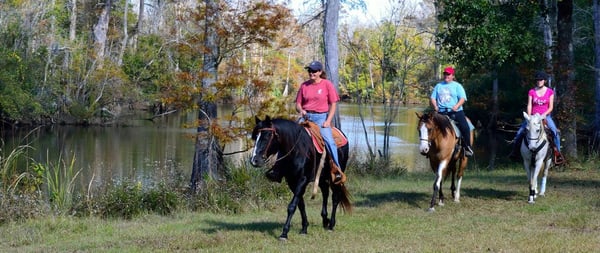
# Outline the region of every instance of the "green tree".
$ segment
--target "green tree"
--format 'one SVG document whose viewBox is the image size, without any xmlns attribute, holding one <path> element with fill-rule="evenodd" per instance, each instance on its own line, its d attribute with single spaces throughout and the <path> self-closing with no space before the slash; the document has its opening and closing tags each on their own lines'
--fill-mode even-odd
<svg viewBox="0 0 600 253">
<path fill-rule="evenodd" d="M 288 9 L 280 5 L 274 5 L 261 1 L 246 2 L 234 8 L 223 1 L 205 0 L 205 8 L 201 7 L 194 17 L 197 21 L 201 22 L 204 29 L 203 33 L 197 37 L 193 34 L 185 45 L 193 47 L 187 52 L 197 55 L 202 55 L 201 71 L 181 75 L 182 81 L 197 87 L 198 92 L 193 98 L 199 111 L 194 161 L 190 185 L 193 191 L 202 184 L 205 178 L 219 179 L 224 175 L 223 152 L 220 142 L 230 137 L 221 125 L 217 116 L 217 103 L 219 99 L 233 98 L 240 104 L 248 105 L 252 101 L 249 96 L 259 96 L 263 94 L 255 92 L 268 84 L 263 80 L 267 76 L 263 69 L 256 68 L 259 72 L 253 74 L 255 60 L 244 64 L 245 59 L 234 56 L 244 55 L 254 47 L 269 46 L 274 43 L 277 36 L 289 23 L 290 14 Z M 244 92 L 239 89 L 245 86 L 257 86 L 251 92 Z M 202 43 L 198 47 L 194 47 L 198 42 Z M 194 82 L 201 82 L 196 86 Z M 224 67 L 220 65 L 226 63 Z"/>
<path fill-rule="evenodd" d="M 498 100 L 500 89 L 498 74 L 503 71 L 508 73 L 516 70 L 520 67 L 527 67 L 543 61 L 544 44 L 541 31 L 534 26 L 537 16 L 537 1 L 499 1 L 477 0 L 440 0 L 438 4 L 439 12 L 438 18 L 441 28 L 437 36 L 443 52 L 447 55 L 450 62 L 455 62 L 463 72 L 469 72 L 473 74 L 484 74 L 491 73 L 492 78 L 491 91 L 491 107 L 486 110 L 490 112 L 487 128 L 491 134 L 489 138 L 494 139 L 494 132 L 497 127 L 497 123 L 500 105 Z M 492 146 L 490 161 L 490 168 L 494 168 L 495 154 L 495 146 Z"/>
</svg>

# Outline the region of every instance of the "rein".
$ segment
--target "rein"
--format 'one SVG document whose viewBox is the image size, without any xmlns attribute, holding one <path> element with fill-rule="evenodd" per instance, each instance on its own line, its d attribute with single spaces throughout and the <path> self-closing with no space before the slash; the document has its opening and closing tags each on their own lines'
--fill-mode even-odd
<svg viewBox="0 0 600 253">
<path fill-rule="evenodd" d="M 528 135 L 526 139 L 525 137 L 525 144 L 528 148 L 531 153 L 531 164 L 533 165 L 535 162 L 535 158 L 537 154 L 541 150 L 546 146 L 547 140 L 547 138 L 542 137 L 546 137 L 546 135 L 543 124 L 541 124 L 540 127 L 541 128 L 540 133 L 537 137 L 538 138 L 529 138 L 529 136 Z M 542 139 L 543 138 L 542 143 L 539 145 L 534 149 L 529 149 L 529 141 L 533 141 L 534 140 L 538 142 Z"/>
<path fill-rule="evenodd" d="M 265 149 L 266 153 L 262 157 L 266 159 L 266 154 L 267 156 L 268 151 L 273 139 L 273 136 L 275 136 L 279 137 L 279 134 L 278 134 L 276 129 L 272 123 L 272 127 L 266 128 L 262 128 L 257 131 L 261 132 L 264 131 L 268 131 L 272 132 L 272 135 L 270 137 L 266 147 Z M 282 160 L 291 154 L 295 149 L 300 139 L 301 138 L 296 138 L 296 141 L 292 147 L 284 156 L 278 158 L 273 162 L 277 162 L 281 160 Z"/>
<path fill-rule="evenodd" d="M 545 137 L 545 133 L 543 127 L 543 125 L 540 126 L 541 130 L 540 129 L 541 133 L 537 138 L 531 138 L 527 137 L 525 140 L 526 147 L 527 146 L 529 146 L 528 141 L 528 140 L 530 141 L 535 140 L 539 142 L 540 139 L 542 139 L 542 137 Z M 540 145 L 536 146 L 538 147 L 534 149 L 535 150 L 529 149 L 532 153 L 532 159 L 547 143 L 547 138 L 543 138 L 543 139 Z"/>
</svg>

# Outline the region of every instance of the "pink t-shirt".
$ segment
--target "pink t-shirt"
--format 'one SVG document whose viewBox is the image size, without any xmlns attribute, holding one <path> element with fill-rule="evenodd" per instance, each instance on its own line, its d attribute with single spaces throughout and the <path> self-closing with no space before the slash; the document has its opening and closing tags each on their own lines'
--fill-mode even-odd
<svg viewBox="0 0 600 253">
<path fill-rule="evenodd" d="M 532 115 L 536 114 L 540 114 L 540 115 L 547 111 L 549 107 L 550 98 L 554 93 L 554 91 L 550 88 L 546 88 L 546 92 L 541 96 L 538 96 L 534 88 L 528 91 L 528 96 L 532 97 L 532 109 L 531 113 Z"/>
<path fill-rule="evenodd" d="M 301 104 L 303 109 L 307 111 L 324 112 L 329 112 L 329 104 L 339 101 L 339 97 L 333 85 L 328 79 L 323 79 L 318 83 L 311 84 L 312 80 L 307 81 L 301 84 L 297 95 L 296 102 Z"/>
</svg>

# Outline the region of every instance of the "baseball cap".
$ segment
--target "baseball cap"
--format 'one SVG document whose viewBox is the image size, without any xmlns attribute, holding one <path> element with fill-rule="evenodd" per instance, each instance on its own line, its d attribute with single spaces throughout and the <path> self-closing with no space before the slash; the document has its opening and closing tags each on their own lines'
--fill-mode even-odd
<svg viewBox="0 0 600 253">
<path fill-rule="evenodd" d="M 323 66 L 321 62 L 317 61 L 314 61 L 309 64 L 309 65 L 305 67 L 305 69 L 310 70 L 317 71 L 321 71 L 323 68 Z"/>
<path fill-rule="evenodd" d="M 455 74 L 455 72 L 454 68 L 450 67 L 446 67 L 443 72 L 443 73 L 447 73 L 453 75 Z"/>
</svg>

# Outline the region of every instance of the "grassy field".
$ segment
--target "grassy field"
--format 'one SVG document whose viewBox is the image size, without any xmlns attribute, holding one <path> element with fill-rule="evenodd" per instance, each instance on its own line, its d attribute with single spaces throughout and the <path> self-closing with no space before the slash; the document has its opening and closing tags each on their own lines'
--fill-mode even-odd
<svg viewBox="0 0 600 253">
<path fill-rule="evenodd" d="M 551 171 L 546 197 L 540 198 L 532 205 L 526 202 L 528 190 L 525 175 L 521 168 L 491 171 L 468 171 L 463 181 L 461 203 L 448 202 L 433 213 L 426 212 L 432 192 L 433 173 L 413 173 L 393 178 L 377 178 L 349 177 L 348 187 L 353 195 L 354 212 L 350 214 L 339 213 L 336 230 L 331 233 L 320 226 L 320 198 L 307 200 L 310 225 L 307 235 L 299 235 L 300 217 L 296 212 L 287 243 L 278 240 L 286 214 L 287 199 L 275 200 L 281 202 L 270 210 L 258 210 L 254 208 L 239 214 L 223 214 L 192 212 L 179 212 L 170 216 L 147 215 L 131 220 L 110 220 L 91 218 L 54 217 L 0 225 L 0 252 L 600 252 L 600 173 L 598 169 L 583 171 Z M 446 195 L 450 196 L 448 183 L 444 188 Z"/>
</svg>

